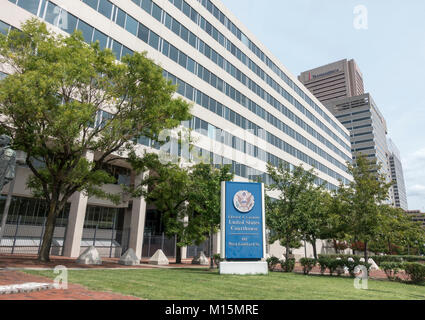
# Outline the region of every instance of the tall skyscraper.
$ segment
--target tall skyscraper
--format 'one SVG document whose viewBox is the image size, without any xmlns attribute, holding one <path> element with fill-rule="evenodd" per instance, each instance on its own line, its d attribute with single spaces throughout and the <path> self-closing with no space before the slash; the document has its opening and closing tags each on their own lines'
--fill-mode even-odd
<svg viewBox="0 0 425 320">
<path fill-rule="evenodd" d="M 356 96 L 364 94 L 363 76 L 359 68 L 354 60 L 349 60 L 345 59 L 303 72 L 298 77 L 301 82 L 323 103 L 336 99 L 339 99 Z"/>
<path fill-rule="evenodd" d="M 402 165 L 400 153 L 397 147 L 392 140 L 388 137 L 389 157 L 389 161 L 391 173 L 392 180 L 394 184 L 393 186 L 394 200 L 394 206 L 398 207 L 406 211 L 408 208 L 407 197 Z"/>
<path fill-rule="evenodd" d="M 340 179 L 347 182 L 353 179 L 346 171 L 346 161 L 352 160 L 349 131 L 283 65 L 266 47 L 256 40 L 253 34 L 218 0 L 110 0 L 0 0 L 0 32 L 7 33 L 12 28 L 19 28 L 25 20 L 35 17 L 46 22 L 50 30 L 66 35 L 79 29 L 87 43 L 99 41 L 100 48 L 110 48 L 118 60 L 135 51 L 147 51 L 147 56 L 163 67 L 163 75 L 178 86 L 177 95 L 193 103 L 193 119 L 181 124 L 193 130 L 194 140 L 193 156 L 200 157 L 216 166 L 230 164 L 237 181 L 249 181 L 261 177 L 267 184 L 270 180 L 266 172 L 268 162 L 277 165 L 282 162 L 292 165 L 303 164 L 305 169 L 316 168 L 317 182 L 324 182 L 329 189 L 337 189 Z M 153 235 L 162 235 L 160 219 L 154 209 L 146 205 L 142 197 L 117 205 L 77 193 L 63 213 L 63 227 L 67 227 L 64 255 L 75 257 L 87 243 L 82 240 L 87 231 L 101 225 L 103 234 L 113 228 L 121 230 L 121 239 L 116 238 L 113 232 L 103 237 L 106 244 L 113 240 L 116 247 L 132 247 L 140 257 L 143 247 L 147 248 L 148 241 L 144 241 L 144 230 Z M 43 220 L 46 214 L 45 210 L 37 210 L 36 201 L 24 186 L 29 170 L 23 167 L 18 173 L 11 212 L 26 214 L 25 224 L 31 225 Z M 118 182 L 136 179 L 133 172 L 116 164 L 112 169 Z M 158 144 L 146 138 L 137 140 L 139 149 L 157 153 Z M 182 156 L 178 141 L 171 141 L 164 151 Z M 99 110 L 97 122 L 112 116 L 107 110 Z M 104 186 L 111 192 L 122 192 L 119 184 Z M 0 67 L 0 71 L 7 73 L 7 68 Z"/>
<path fill-rule="evenodd" d="M 355 159 L 357 154 L 361 153 L 377 163 L 382 165 L 381 173 L 385 174 L 387 182 L 393 181 L 393 176 L 391 170 L 391 161 L 398 167 L 397 160 L 392 157 L 387 144 L 387 126 L 386 121 L 370 94 L 364 92 L 363 76 L 355 61 L 345 59 L 340 61 L 334 62 L 320 67 L 305 71 L 300 74 L 299 79 L 338 119 L 350 132 L 353 159 Z M 388 199 L 388 203 L 397 206 L 396 196 L 400 196 L 399 190 L 396 191 L 397 186 L 392 186 L 389 191 Z M 405 199 L 405 190 L 403 181 L 403 189 L 401 197 Z M 403 206 L 408 205 L 402 199 Z"/>
<path fill-rule="evenodd" d="M 368 93 L 362 95 L 353 97 L 330 101 L 325 104 L 327 107 L 336 117 L 350 132 L 353 160 L 357 154 L 361 153 L 370 159 L 382 164 L 382 172 L 385 172 L 389 182 L 391 179 L 389 165 L 389 153 L 387 143 L 387 127 L 386 122 L 370 94 Z"/>
</svg>

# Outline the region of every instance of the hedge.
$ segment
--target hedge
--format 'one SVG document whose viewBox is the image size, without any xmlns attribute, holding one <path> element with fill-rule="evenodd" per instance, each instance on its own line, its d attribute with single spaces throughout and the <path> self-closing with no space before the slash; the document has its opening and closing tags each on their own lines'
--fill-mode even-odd
<svg viewBox="0 0 425 320">
<path fill-rule="evenodd" d="M 404 264 L 404 269 L 406 273 L 410 278 L 410 282 L 417 284 L 425 282 L 425 265 L 420 263 L 414 262 L 407 262 L 405 263 Z"/>
<path fill-rule="evenodd" d="M 425 256 L 403 255 L 372 255 L 368 258 L 370 258 L 375 261 L 375 263 L 379 266 L 384 262 L 416 262 L 425 263 Z M 332 259 L 341 258 L 341 259 L 348 258 L 353 258 L 354 260 L 359 259 L 365 257 L 362 255 L 338 254 L 329 254 L 323 255 L 319 254 L 319 258 L 322 257 L 327 257 Z"/>
<path fill-rule="evenodd" d="M 309 273 L 313 268 L 316 264 L 316 259 L 312 258 L 301 258 L 300 261 L 300 263 L 303 267 L 303 271 L 305 275 L 309 274 Z"/>
</svg>

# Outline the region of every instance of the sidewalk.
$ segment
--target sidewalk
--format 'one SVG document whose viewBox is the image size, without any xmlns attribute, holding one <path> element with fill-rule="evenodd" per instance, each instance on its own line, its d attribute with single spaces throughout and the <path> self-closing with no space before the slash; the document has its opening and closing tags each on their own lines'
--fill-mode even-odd
<svg viewBox="0 0 425 320">
<path fill-rule="evenodd" d="M 59 256 L 51 256 L 51 262 L 40 262 L 35 255 L 10 255 L 0 254 L 0 286 L 26 283 L 30 282 L 53 283 L 52 279 L 45 278 L 40 276 L 30 275 L 18 270 L 21 269 L 48 269 L 52 270 L 57 266 L 61 265 L 71 269 L 108 269 L 112 270 L 125 269 L 141 269 L 164 268 L 206 268 L 205 266 L 191 265 L 191 260 L 184 260 L 182 264 L 175 264 L 175 259 L 170 259 L 170 265 L 166 266 L 157 266 L 148 264 L 148 259 L 142 259 L 140 266 L 126 266 L 118 264 L 118 258 L 104 258 L 101 265 L 81 265 L 76 263 L 76 259 Z M 0 295 L 0 300 L 140 300 L 139 298 L 106 292 L 91 291 L 83 286 L 69 283 L 67 290 L 52 289 L 35 292 Z"/>
<path fill-rule="evenodd" d="M 106 292 L 91 291 L 80 285 L 72 284 L 68 284 L 68 290 L 52 289 L 34 292 L 0 295 L 0 300 L 140 300 L 139 298 Z M 19 284 L 33 282 L 51 283 L 53 281 L 44 277 L 26 274 L 18 271 L 0 270 L 0 286 L 14 284 Z"/>
</svg>

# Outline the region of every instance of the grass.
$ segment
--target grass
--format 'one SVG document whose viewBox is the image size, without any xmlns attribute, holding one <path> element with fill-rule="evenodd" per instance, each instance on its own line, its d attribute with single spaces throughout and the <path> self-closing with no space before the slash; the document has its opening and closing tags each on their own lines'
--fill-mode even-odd
<svg viewBox="0 0 425 320">
<path fill-rule="evenodd" d="M 162 269 L 118 270 L 70 270 L 68 274 L 68 282 L 80 284 L 94 291 L 106 291 L 139 297 L 151 300 L 366 300 L 425 300 L 425 286 L 421 286 L 378 280 L 368 280 L 368 290 L 355 290 L 352 278 L 321 276 L 305 276 L 301 274 L 274 272 L 266 276 L 245 276 L 219 275 L 217 271 L 209 271 L 205 269 Z M 49 277 L 53 279 L 57 276 L 51 271 L 24 271 L 28 273 Z"/>
</svg>

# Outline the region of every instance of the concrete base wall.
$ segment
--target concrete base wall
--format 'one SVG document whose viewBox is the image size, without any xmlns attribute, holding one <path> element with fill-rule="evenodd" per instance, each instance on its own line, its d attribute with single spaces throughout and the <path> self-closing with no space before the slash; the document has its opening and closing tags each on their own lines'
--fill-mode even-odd
<svg viewBox="0 0 425 320">
<path fill-rule="evenodd" d="M 245 275 L 264 274 L 268 274 L 268 269 L 267 262 L 263 261 L 247 262 L 228 262 L 222 261 L 224 262 L 220 262 L 219 268 L 220 270 L 220 274 L 239 275 Z"/>
</svg>

